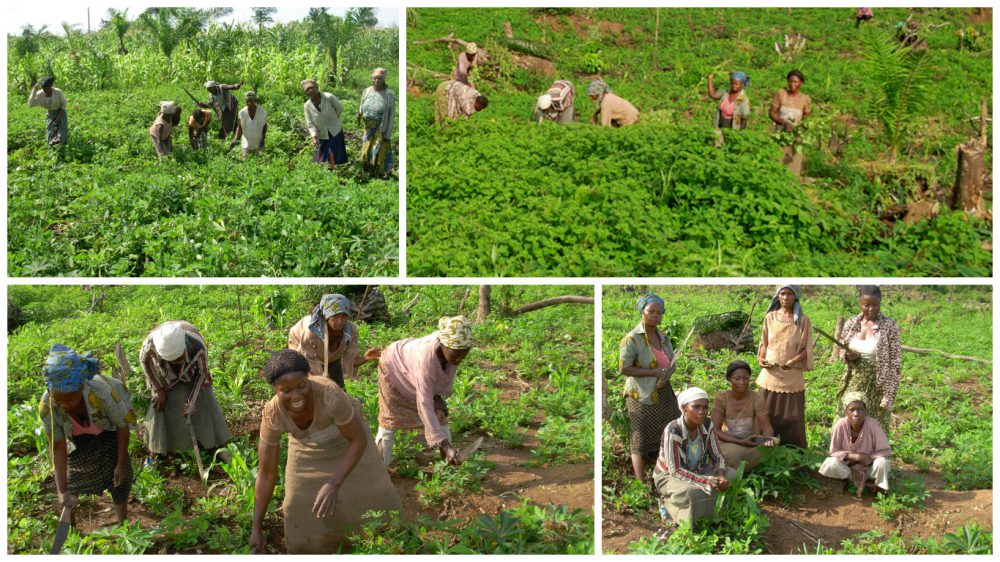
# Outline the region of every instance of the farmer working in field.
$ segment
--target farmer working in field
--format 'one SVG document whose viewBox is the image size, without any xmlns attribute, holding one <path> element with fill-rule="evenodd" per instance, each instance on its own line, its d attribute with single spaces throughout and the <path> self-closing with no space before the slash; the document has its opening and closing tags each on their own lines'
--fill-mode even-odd
<svg viewBox="0 0 1000 562">
<path fill-rule="evenodd" d="M 746 128 L 750 112 L 750 103 L 745 90 L 751 80 L 744 72 L 730 72 L 730 89 L 723 92 L 717 92 L 714 87 L 713 74 L 707 74 L 708 96 L 714 100 L 722 99 L 714 115 L 713 124 L 715 128 L 742 130 Z"/>
<path fill-rule="evenodd" d="M 687 522 L 693 525 L 695 520 L 709 516 L 713 513 L 717 493 L 730 487 L 730 480 L 735 478 L 735 471 L 727 468 L 715 435 L 704 425 L 709 411 L 708 394 L 698 387 L 690 387 L 677 395 L 677 402 L 682 412 L 681 416 L 667 425 L 662 434 L 660 452 L 654 472 L 654 484 L 660 496 L 660 512 L 666 524 Z"/>
<path fill-rule="evenodd" d="M 764 400 L 759 393 L 750 388 L 751 368 L 746 362 L 737 360 L 730 363 L 725 371 L 725 375 L 732 388 L 716 395 L 711 415 L 713 431 L 719 442 L 721 452 L 728 466 L 737 467 L 745 460 L 748 468 L 755 468 L 760 461 L 762 452 L 761 447 L 774 447 L 777 443 Z"/>
<path fill-rule="evenodd" d="M 307 128 L 310 134 L 314 148 L 313 162 L 320 163 L 327 163 L 330 170 L 334 170 L 337 165 L 347 163 L 347 157 L 344 133 L 340 117 L 343 111 L 343 107 L 339 99 L 331 93 L 319 91 L 317 81 L 310 79 L 300 81 L 304 91 L 308 98 L 304 105 L 305 119 Z"/>
<path fill-rule="evenodd" d="M 193 152 L 205 148 L 208 138 L 208 126 L 211 122 L 212 118 L 212 114 L 211 110 L 196 108 L 189 117 L 188 124 L 189 142 Z"/>
<path fill-rule="evenodd" d="M 891 429 L 892 418 L 891 413 L 901 377 L 901 344 L 899 328 L 895 321 L 881 313 L 882 294 L 879 286 L 867 285 L 859 289 L 861 314 L 846 320 L 841 337 L 847 343 L 848 351 L 837 348 L 837 354 L 846 364 L 840 395 L 850 391 L 860 391 L 871 399 L 866 408 L 866 415 L 877 420 L 887 434 Z"/>
<path fill-rule="evenodd" d="M 764 320 L 758 352 L 758 362 L 762 369 L 755 383 L 761 390 L 775 434 L 781 438 L 782 444 L 808 448 L 805 423 L 805 386 L 804 371 L 813 369 L 812 327 L 810 319 L 802 312 L 800 285 L 785 285 L 778 287 Z"/>
<path fill-rule="evenodd" d="M 133 480 L 133 470 L 127 454 L 131 428 L 137 421 L 127 389 L 120 381 L 98 374 L 98 361 L 88 353 L 80 354 L 65 346 L 56 343 L 50 350 L 44 371 L 47 390 L 43 393 L 38 410 L 44 431 L 50 442 L 56 489 L 60 506 L 66 505 L 72 494 L 102 494 L 106 489 L 111 494 L 118 523 L 125 521 L 127 516 L 127 503 Z"/>
<path fill-rule="evenodd" d="M 204 340 L 196 328 L 186 321 L 168 321 L 154 328 L 145 339 L 139 353 L 139 359 L 148 386 L 152 393 L 152 400 L 145 421 L 150 462 L 167 453 L 192 450 L 192 431 L 202 449 L 211 450 L 225 445 L 232 437 L 212 390 L 212 382 L 207 363 L 207 352 Z M 229 460 L 228 452 L 220 451 L 219 456 L 225 463 Z"/>
<path fill-rule="evenodd" d="M 220 125 L 219 139 L 226 139 L 234 130 L 239 107 L 237 98 L 230 91 L 240 89 L 244 83 L 230 84 L 221 84 L 213 80 L 209 80 L 203 85 L 210 95 L 208 104 L 199 104 L 201 108 L 212 109 L 216 112 Z"/>
<path fill-rule="evenodd" d="M 42 107 L 47 110 L 45 124 L 48 145 L 60 144 L 66 145 L 67 140 L 68 126 L 66 114 L 67 101 L 61 89 L 53 87 L 54 77 L 45 77 L 40 82 L 33 85 L 28 100 L 29 107 Z"/>
<path fill-rule="evenodd" d="M 540 125 L 545 119 L 559 124 L 568 124 L 574 122 L 574 88 L 572 82 L 565 80 L 556 80 L 545 93 L 538 98 L 533 117 Z"/>
<path fill-rule="evenodd" d="M 467 43 L 464 52 L 459 55 L 457 59 L 456 67 L 453 73 L 453 79 L 461 83 L 474 89 L 475 85 L 471 82 L 469 76 L 473 67 L 478 66 L 480 62 L 476 43 Z"/>
<path fill-rule="evenodd" d="M 239 111 L 237 124 L 231 146 L 235 146 L 240 141 L 242 145 L 242 154 L 244 159 L 249 154 L 258 154 L 263 150 L 267 131 L 267 112 L 257 104 L 255 91 L 246 91 L 245 96 L 245 107 Z"/>
<path fill-rule="evenodd" d="M 471 322 L 463 316 L 440 318 L 437 332 L 420 338 L 408 338 L 391 343 L 382 351 L 378 367 L 379 399 L 378 431 L 375 441 L 386 467 L 393 461 L 393 445 L 397 431 L 423 427 L 427 445 L 438 448 L 443 458 L 454 464 L 461 463 L 458 452 L 452 445 L 452 437 L 448 422 L 448 409 L 444 398 L 451 395 L 457 370 L 473 345 Z"/>
<path fill-rule="evenodd" d="M 595 103 L 597 108 L 591 119 L 592 124 L 599 124 L 604 127 L 621 127 L 639 123 L 639 111 L 632 104 L 612 93 L 610 88 L 601 78 L 591 82 L 588 88 L 588 95 Z"/>
<path fill-rule="evenodd" d="M 170 101 L 160 101 L 160 110 L 155 121 L 150 128 L 149 131 L 156 153 L 160 159 L 169 155 L 173 149 L 172 138 L 173 129 L 180 123 L 181 115 L 181 107 Z"/>
<path fill-rule="evenodd" d="M 361 149 L 361 161 L 364 171 L 374 175 L 383 176 L 391 170 L 392 158 L 391 140 L 394 121 L 395 100 L 393 93 L 385 83 L 386 68 L 376 68 L 372 74 L 372 85 L 363 91 L 359 108 L 356 118 L 358 123 L 364 122 L 364 133 Z"/>
<path fill-rule="evenodd" d="M 470 117 L 474 113 L 481 111 L 488 106 L 488 99 L 473 88 L 457 81 L 447 80 L 439 84 L 435 92 L 435 125 L 440 126 L 448 120 Z"/>
<path fill-rule="evenodd" d="M 829 478 L 842 481 L 841 494 L 849 481 L 855 483 L 858 498 L 862 496 L 867 480 L 873 480 L 876 488 L 876 493 L 886 493 L 889 489 L 889 481 L 891 448 L 885 431 L 875 419 L 866 415 L 870 398 L 860 392 L 852 391 L 844 395 L 842 402 L 846 417 L 839 420 L 833 426 L 828 458 L 824 462 L 819 470 L 820 474 Z"/>
<path fill-rule="evenodd" d="M 645 480 L 646 462 L 655 458 L 659 449 L 663 428 L 671 421 L 681 417 L 670 381 L 675 370 L 674 353 L 668 334 L 658 328 L 662 320 L 665 302 L 656 294 L 648 294 L 638 299 L 637 308 L 641 316 L 640 322 L 621 341 L 619 352 L 619 372 L 625 376 L 624 395 L 631 433 L 630 444 L 630 454 L 635 480 Z"/>
<path fill-rule="evenodd" d="M 809 96 L 801 92 L 801 88 L 804 83 L 804 76 L 800 71 L 792 69 L 787 75 L 787 88 L 779 89 L 776 93 L 769 111 L 769 116 L 775 124 L 775 131 L 795 132 L 802 125 L 805 118 L 811 114 L 811 100 Z M 784 157 L 782 163 L 798 177 L 801 175 L 802 168 L 804 161 L 804 155 L 791 145 L 782 146 Z"/>
<path fill-rule="evenodd" d="M 249 544 L 260 553 L 265 545 L 263 522 L 277 482 L 281 437 L 288 433 L 288 448 L 282 511 L 284 523 L 284 542 L 288 553 L 331 554 L 342 548 L 349 532 L 358 529 L 364 522 L 363 515 L 370 510 L 401 510 L 402 505 L 372 442 L 372 434 L 359 402 L 345 394 L 334 382 L 326 378 L 310 376 L 310 362 L 295 350 L 281 350 L 271 356 L 263 371 L 275 394 L 264 408 L 261 418 L 258 450 L 259 468 L 254 488 L 253 520 Z"/>
<path fill-rule="evenodd" d="M 350 309 L 350 302 L 345 296 L 338 294 L 326 294 L 314 308 L 311 313 L 305 316 L 291 328 L 288 338 L 288 347 L 302 354 L 309 363 L 309 373 L 314 376 L 329 378 L 335 382 L 341 389 L 345 389 L 345 378 L 353 377 L 355 370 L 366 362 L 378 360 L 378 349 L 369 349 L 362 357 L 359 352 L 358 330 L 349 319 Z"/>
</svg>

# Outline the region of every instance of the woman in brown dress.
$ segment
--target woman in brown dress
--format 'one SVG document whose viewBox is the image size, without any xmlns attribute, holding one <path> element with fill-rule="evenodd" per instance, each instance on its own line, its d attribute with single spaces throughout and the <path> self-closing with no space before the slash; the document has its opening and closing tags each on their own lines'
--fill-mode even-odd
<svg viewBox="0 0 1000 562">
<path fill-rule="evenodd" d="M 729 363 L 725 375 L 732 388 L 717 395 L 715 399 L 711 417 L 713 430 L 719 442 L 722 454 L 728 467 L 738 467 L 741 461 L 746 461 L 749 469 L 755 468 L 760 461 L 762 453 L 761 447 L 771 447 L 775 445 L 774 433 L 763 397 L 757 392 L 749 388 L 751 368 L 746 362 L 737 360 Z"/>
<path fill-rule="evenodd" d="M 775 124 L 776 131 L 785 131 L 792 132 L 802 125 L 805 118 L 811 114 L 811 100 L 809 96 L 801 92 L 801 88 L 805 81 L 804 76 L 800 71 L 792 69 L 787 75 L 787 88 L 779 89 L 776 93 L 769 111 L 769 116 Z M 802 168 L 804 161 L 804 156 L 797 146 L 781 146 L 784 154 L 782 163 L 799 178 Z"/>
<path fill-rule="evenodd" d="M 812 328 L 810 319 L 803 313 L 800 305 L 801 289 L 799 285 L 786 285 L 779 287 L 765 316 L 758 353 L 758 361 L 762 369 L 756 381 L 766 404 L 775 434 L 781 438 L 782 444 L 793 445 L 803 448 L 807 447 L 805 423 L 805 389 L 804 372 L 813 368 L 811 337 Z"/>
</svg>

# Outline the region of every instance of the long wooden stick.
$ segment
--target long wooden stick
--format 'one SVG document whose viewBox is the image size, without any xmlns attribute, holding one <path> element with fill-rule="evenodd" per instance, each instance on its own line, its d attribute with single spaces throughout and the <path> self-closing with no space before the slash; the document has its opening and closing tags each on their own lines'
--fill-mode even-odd
<svg viewBox="0 0 1000 562">
<path fill-rule="evenodd" d="M 594 297 L 580 296 L 561 296 L 539 301 L 522 306 L 512 311 L 511 315 L 518 315 L 550 306 L 567 303 L 588 304 L 594 304 Z"/>
<path fill-rule="evenodd" d="M 903 345 L 901 347 L 902 351 L 909 352 L 921 355 L 932 354 L 937 354 L 947 358 L 984 363 L 992 363 L 992 360 L 985 359 L 962 355 L 952 354 L 939 350 L 927 348 L 919 348 Z"/>
</svg>

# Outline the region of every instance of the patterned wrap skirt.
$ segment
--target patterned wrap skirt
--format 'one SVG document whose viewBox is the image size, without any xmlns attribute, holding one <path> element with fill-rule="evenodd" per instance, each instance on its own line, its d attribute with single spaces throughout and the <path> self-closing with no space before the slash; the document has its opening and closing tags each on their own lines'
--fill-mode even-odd
<svg viewBox="0 0 1000 562">
<path fill-rule="evenodd" d="M 673 390 L 669 383 L 664 387 L 658 390 L 658 395 L 666 397 L 655 404 L 649 405 L 644 404 L 630 396 L 625 396 L 625 403 L 629 418 L 631 434 L 630 453 L 648 456 L 656 456 L 659 452 L 661 436 L 664 429 L 669 422 L 679 418 L 681 414 L 676 402 Z"/>
<path fill-rule="evenodd" d="M 115 504 L 125 503 L 128 499 L 133 480 L 133 470 L 130 462 L 126 462 L 126 472 L 124 482 L 117 487 L 113 487 L 114 471 L 118 461 L 117 431 L 104 431 L 96 435 L 82 435 L 73 437 L 74 451 L 68 457 L 68 491 L 73 495 L 86 494 L 100 495 L 108 489 Z"/>
</svg>

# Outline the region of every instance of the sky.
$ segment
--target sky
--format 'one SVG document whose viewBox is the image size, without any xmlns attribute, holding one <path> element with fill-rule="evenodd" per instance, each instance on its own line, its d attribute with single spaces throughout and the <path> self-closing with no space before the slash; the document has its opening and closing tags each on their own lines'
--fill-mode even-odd
<svg viewBox="0 0 1000 562">
<path fill-rule="evenodd" d="M 64 21 L 79 25 L 81 30 L 87 30 L 87 9 L 90 8 L 90 23 L 92 31 L 99 28 L 101 20 L 105 18 L 109 7 L 120 9 L 129 8 L 129 19 L 133 19 L 148 6 L 157 4 L 140 3 L 134 4 L 103 4 L 49 3 L 35 4 L 31 2 L 8 4 L 6 30 L 8 34 L 20 34 L 22 27 L 29 24 L 37 28 L 47 24 L 48 31 L 63 35 L 61 24 Z M 285 22 L 303 19 L 307 14 L 310 6 L 280 6 L 274 17 L 275 22 Z M 398 25 L 400 10 L 396 7 L 375 7 L 380 26 Z M 249 6 L 236 6 L 232 15 L 216 20 L 222 22 L 249 22 L 253 13 Z M 330 13 L 342 16 L 348 7 L 329 7 Z M 183 5 L 187 2 L 165 2 L 161 5 Z M 193 7 L 206 8 L 202 2 Z"/>
</svg>

